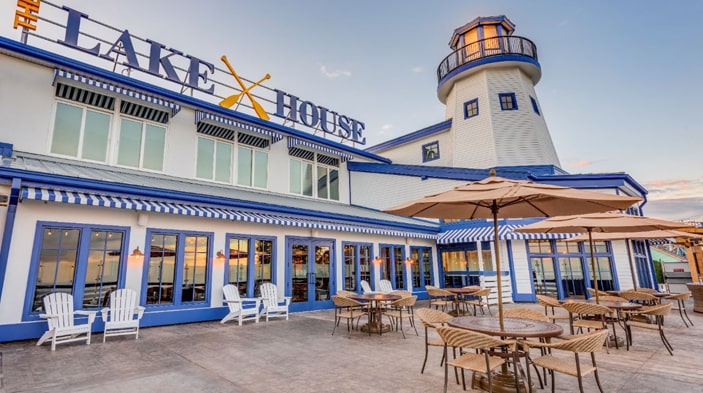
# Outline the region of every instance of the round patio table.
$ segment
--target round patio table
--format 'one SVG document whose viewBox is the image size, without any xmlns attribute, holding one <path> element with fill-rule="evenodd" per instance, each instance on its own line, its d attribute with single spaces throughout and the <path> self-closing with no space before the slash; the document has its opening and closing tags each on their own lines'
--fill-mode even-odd
<svg viewBox="0 0 703 393">
<path fill-rule="evenodd" d="M 398 300 L 402 298 L 400 295 L 396 295 L 383 293 L 369 293 L 367 294 L 359 294 L 347 297 L 354 300 L 365 301 L 369 303 L 369 316 L 368 323 L 362 326 L 361 330 L 370 334 L 373 333 L 381 333 L 390 331 L 391 328 L 389 324 L 382 324 L 382 309 L 381 304 L 382 302 Z"/>
<path fill-rule="evenodd" d="M 448 313 L 455 316 L 460 316 L 460 304 L 462 296 L 470 295 L 483 289 L 479 286 L 467 286 L 469 287 L 453 288 L 443 288 L 446 290 L 454 294 L 454 310 Z"/>
<path fill-rule="evenodd" d="M 450 319 L 447 323 L 450 326 L 469 330 L 493 336 L 497 336 L 511 338 L 539 338 L 537 337 L 549 338 L 558 336 L 563 333 L 563 328 L 558 324 L 547 322 L 516 318 L 504 318 L 503 329 L 500 328 L 499 317 L 487 317 L 465 316 Z M 526 382 L 523 374 L 522 376 L 523 383 L 516 387 L 515 382 L 514 375 L 507 370 L 507 364 L 505 364 L 502 369 L 493 376 L 493 391 L 498 392 L 533 391 L 534 385 L 531 389 L 526 386 Z M 475 383 L 484 390 L 489 390 L 488 382 L 488 378 L 477 373 L 474 379 Z"/>
</svg>

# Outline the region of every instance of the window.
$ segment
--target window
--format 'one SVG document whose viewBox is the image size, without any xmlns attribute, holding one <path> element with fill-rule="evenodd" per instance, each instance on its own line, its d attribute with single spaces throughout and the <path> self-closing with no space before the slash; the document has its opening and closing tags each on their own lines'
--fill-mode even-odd
<svg viewBox="0 0 703 393">
<path fill-rule="evenodd" d="M 117 164 L 131 167 L 148 169 L 158 171 L 162 171 L 164 158 L 165 146 L 165 128 L 145 122 L 122 118 L 121 122 L 117 160 Z"/>
<path fill-rule="evenodd" d="M 232 144 L 207 138 L 198 137 L 196 176 L 197 178 L 212 180 L 229 183 L 231 182 L 232 158 Z"/>
<path fill-rule="evenodd" d="M 82 107 L 57 102 L 51 148 L 52 153 L 101 162 L 107 162 L 108 145 L 111 115 Z"/>
<path fill-rule="evenodd" d="M 413 290 L 424 290 L 426 285 L 432 285 L 432 260 L 431 253 L 432 249 L 429 247 L 411 247 L 410 253 L 410 257 L 412 261 L 411 273 Z"/>
<path fill-rule="evenodd" d="M 147 236 L 150 240 L 144 263 L 146 281 L 145 298 L 147 305 L 186 305 L 206 302 L 211 265 L 209 261 L 211 253 L 210 246 L 210 235 L 193 233 L 155 232 L 149 232 Z"/>
<path fill-rule="evenodd" d="M 492 259 L 491 242 L 483 241 L 481 244 L 481 253 L 483 265 L 483 271 L 494 271 L 494 268 Z"/>
<path fill-rule="evenodd" d="M 503 110 L 517 110 L 518 108 L 515 93 L 501 93 L 500 92 L 499 97 L 501 108 Z"/>
<path fill-rule="evenodd" d="M 406 289 L 405 281 L 404 254 L 404 247 L 399 245 L 380 245 L 380 258 L 382 259 L 381 270 L 381 279 L 385 279 L 390 280 L 395 289 Z"/>
<path fill-rule="evenodd" d="M 125 230 L 112 228 L 40 223 L 37 230 L 38 254 L 31 266 L 30 276 L 32 281 L 28 287 L 28 296 L 26 308 L 27 314 L 41 312 L 43 307 L 43 296 L 53 292 L 65 292 L 73 295 L 76 309 L 96 309 L 107 305 L 109 301 L 109 293 L 121 285 L 121 280 L 124 273 L 126 256 L 124 252 Z"/>
<path fill-rule="evenodd" d="M 372 248 L 371 244 L 343 243 L 344 255 L 344 284 L 343 289 L 345 290 L 357 292 L 361 290 L 359 283 L 362 279 L 372 284 L 371 275 L 371 253 Z"/>
<path fill-rule="evenodd" d="M 260 285 L 267 282 L 273 282 L 274 239 L 270 238 L 230 235 L 228 238 L 229 260 L 225 267 L 226 271 L 226 283 L 237 286 L 242 297 L 257 297 Z"/>
<path fill-rule="evenodd" d="M 268 152 L 245 146 L 238 146 L 237 184 L 245 186 L 260 188 L 267 188 L 268 174 Z"/>
<path fill-rule="evenodd" d="M 290 158 L 289 165 L 290 192 L 294 194 L 332 200 L 339 200 L 339 159 L 297 148 L 291 147 L 289 150 Z"/>
<path fill-rule="evenodd" d="M 473 117 L 478 116 L 479 112 L 478 102 L 478 98 L 471 100 L 464 103 L 464 118 L 467 119 Z"/>
<path fill-rule="evenodd" d="M 540 115 L 540 113 L 536 100 L 532 97 L 530 96 L 531 103 L 533 108 L 533 111 L 538 115 Z"/>
<path fill-rule="evenodd" d="M 439 143 L 440 142 L 436 141 L 422 146 L 423 162 L 433 161 L 434 160 L 439 159 Z"/>
</svg>

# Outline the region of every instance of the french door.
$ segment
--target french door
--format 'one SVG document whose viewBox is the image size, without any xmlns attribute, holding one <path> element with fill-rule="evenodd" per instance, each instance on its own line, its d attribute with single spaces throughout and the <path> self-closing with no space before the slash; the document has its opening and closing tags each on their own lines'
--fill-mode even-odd
<svg viewBox="0 0 703 393">
<path fill-rule="evenodd" d="M 333 241 L 289 238 L 287 242 L 287 249 L 286 253 L 287 261 L 286 271 L 287 279 L 286 291 L 291 297 L 291 311 L 302 311 L 328 308 L 332 306 L 331 297 L 335 291 L 334 276 L 333 272 L 335 271 Z"/>
</svg>

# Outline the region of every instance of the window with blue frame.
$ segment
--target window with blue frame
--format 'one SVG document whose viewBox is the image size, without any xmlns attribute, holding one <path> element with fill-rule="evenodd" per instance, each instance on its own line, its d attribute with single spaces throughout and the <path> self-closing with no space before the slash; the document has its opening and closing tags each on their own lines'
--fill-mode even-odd
<svg viewBox="0 0 703 393">
<path fill-rule="evenodd" d="M 499 96 L 500 105 L 502 110 L 517 110 L 518 108 L 516 97 L 515 93 L 500 93 Z"/>
<path fill-rule="evenodd" d="M 227 237 L 228 247 L 228 262 L 225 266 L 226 283 L 238 286 L 241 297 L 254 297 L 258 296 L 260 285 L 267 282 L 273 282 L 274 260 L 273 254 L 275 238 L 269 237 L 237 235 L 230 235 Z"/>
<path fill-rule="evenodd" d="M 146 305 L 171 305 L 175 306 L 202 303 L 208 301 L 207 290 L 210 276 L 211 234 L 185 232 L 157 231 L 148 231 L 149 246 L 145 254 L 144 268 L 145 288 L 143 297 Z"/>
<path fill-rule="evenodd" d="M 466 119 L 478 116 L 479 113 L 478 98 L 476 98 L 471 100 L 464 103 L 464 118 Z"/>
<path fill-rule="evenodd" d="M 436 160 L 440 158 L 439 143 L 438 141 L 436 141 L 423 145 L 422 148 L 423 162 L 426 162 Z"/>
<path fill-rule="evenodd" d="M 41 312 L 43 307 L 42 300 L 45 295 L 55 292 L 64 292 L 73 295 L 76 309 L 94 309 L 106 306 L 109 301 L 109 293 L 122 285 L 126 262 L 125 246 L 127 229 L 123 228 L 65 224 L 39 223 L 35 243 L 37 248 L 30 269 L 30 281 L 28 285 L 27 313 Z"/>
<path fill-rule="evenodd" d="M 461 287 L 469 285 L 480 285 L 480 272 L 479 255 L 477 242 L 471 242 L 462 245 L 449 248 L 444 248 L 441 253 L 443 287 Z M 490 245 L 487 249 L 490 250 Z"/>
<path fill-rule="evenodd" d="M 351 243 L 343 242 L 344 258 L 343 274 L 344 280 L 343 289 L 350 291 L 357 292 L 362 291 L 358 283 L 362 280 L 372 283 L 371 274 L 372 244 L 364 243 Z"/>
<path fill-rule="evenodd" d="M 541 115 L 540 114 L 539 108 L 536 101 L 533 97 L 530 96 L 531 103 L 533 108 L 533 110 L 537 115 Z"/>
<path fill-rule="evenodd" d="M 424 290 L 426 285 L 432 285 L 432 278 L 433 274 L 432 267 L 432 247 L 411 247 L 410 252 L 410 257 L 412 261 L 411 269 L 412 287 L 415 290 Z"/>
<path fill-rule="evenodd" d="M 381 279 L 386 279 L 391 281 L 394 289 L 406 289 L 404 265 L 404 247 L 400 245 L 380 245 L 380 257 L 382 261 L 381 266 Z"/>
</svg>

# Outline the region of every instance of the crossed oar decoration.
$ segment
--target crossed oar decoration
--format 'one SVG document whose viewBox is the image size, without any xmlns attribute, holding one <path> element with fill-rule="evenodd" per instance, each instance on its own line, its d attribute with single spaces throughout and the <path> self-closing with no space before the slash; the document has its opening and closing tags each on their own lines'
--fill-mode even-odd
<svg viewBox="0 0 703 393">
<path fill-rule="evenodd" d="M 264 81 L 269 79 L 270 75 L 268 74 L 247 88 L 234 69 L 228 61 L 227 57 L 223 55 L 221 58 L 242 89 L 242 92 L 225 98 L 219 103 L 220 106 L 229 108 L 235 104 L 245 95 L 249 98 L 258 117 L 263 120 L 270 120 L 269 116 L 260 103 L 258 103 L 250 93 L 253 88 L 259 85 Z"/>
</svg>

